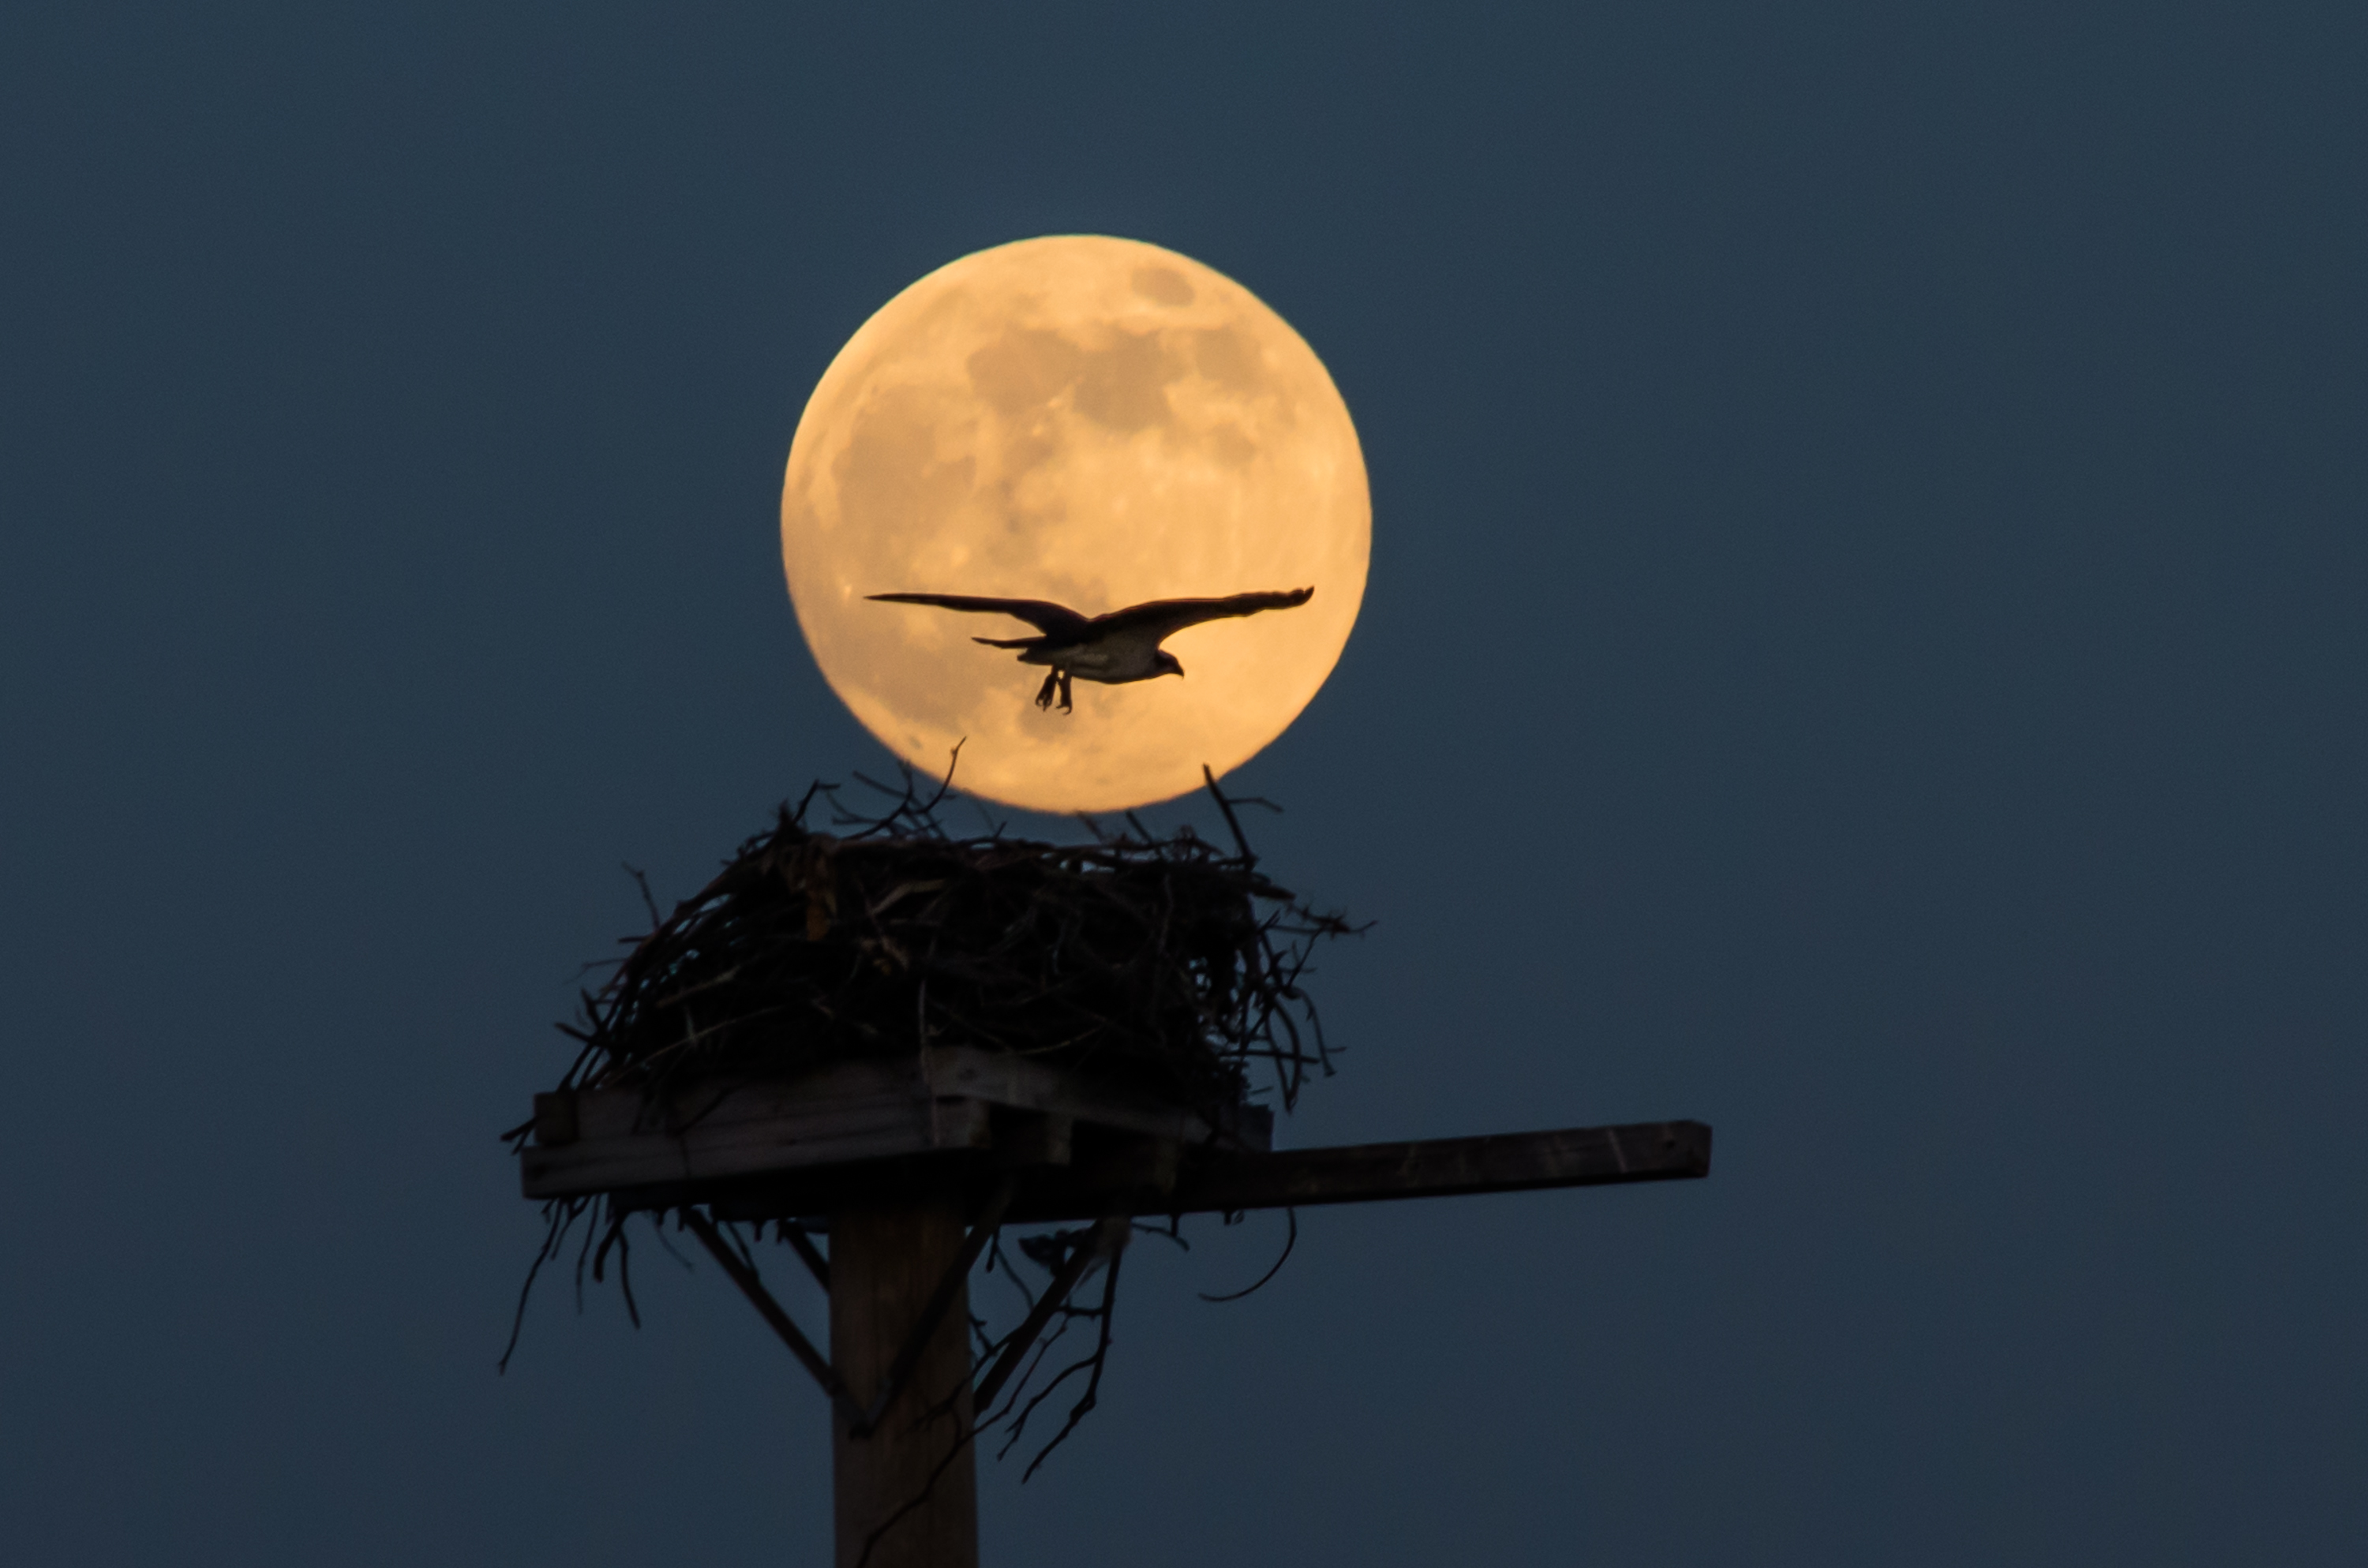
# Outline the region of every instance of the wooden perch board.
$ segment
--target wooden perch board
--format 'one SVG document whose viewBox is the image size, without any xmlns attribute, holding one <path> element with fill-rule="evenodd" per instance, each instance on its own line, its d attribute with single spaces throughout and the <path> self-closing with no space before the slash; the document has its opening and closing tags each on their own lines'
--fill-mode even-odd
<svg viewBox="0 0 2368 1568">
<path fill-rule="evenodd" d="M 1073 1159 L 1064 1145 L 1054 1162 L 1042 1160 L 1041 1142 L 1015 1161 L 1001 1146 L 1014 1129 L 997 1115 L 994 1148 L 931 1150 L 896 1157 L 787 1169 L 744 1179 L 664 1182 L 613 1191 L 626 1210 L 707 1203 L 719 1220 L 758 1221 L 825 1217 L 847 1208 L 950 1194 L 973 1202 L 1015 1165 L 1020 1168 L 1005 1222 L 1071 1222 L 1120 1215 L 1163 1216 L 1697 1178 L 1709 1175 L 1713 1130 L 1699 1121 L 1684 1120 L 1277 1152 L 1186 1147 L 1173 1140 L 1104 1133 L 1083 1139 Z"/>
<path fill-rule="evenodd" d="M 1010 1222 L 1073 1222 L 1112 1215 L 1199 1215 L 1267 1208 L 1314 1208 L 1324 1203 L 1376 1203 L 1565 1187 L 1614 1187 L 1624 1182 L 1674 1182 L 1710 1176 L 1710 1127 L 1691 1120 L 1607 1128 L 1562 1128 L 1552 1132 L 1490 1132 L 1480 1137 L 1436 1137 L 1396 1144 L 1352 1144 L 1326 1149 L 1189 1149 L 1121 1142 L 1087 1152 L 1068 1165 L 1025 1170 L 1006 1218 Z M 817 1183 L 789 1179 L 726 1199 L 744 1218 L 826 1215 L 839 1199 L 829 1173 L 814 1173 Z"/>
<path fill-rule="evenodd" d="M 1152 1212 L 1166 1213 L 1229 1211 L 1702 1177 L 1709 1174 L 1712 1130 L 1701 1121 L 1677 1121 L 1259 1153 L 1210 1152 L 1184 1167 L 1172 1192 Z M 1043 1218 L 1084 1218 L 1080 1212 Z"/>
<path fill-rule="evenodd" d="M 1074 1222 L 1119 1214 L 1159 1216 L 1405 1199 L 1704 1177 L 1709 1174 L 1713 1130 L 1700 1121 L 1680 1120 L 1277 1152 L 1183 1148 L 1170 1142 L 1143 1139 L 1097 1140 L 1065 1165 L 1023 1169 L 1006 1222 Z M 703 1191 L 677 1187 L 620 1197 L 627 1208 L 709 1201 L 723 1219 L 760 1220 L 816 1217 L 882 1197 L 952 1189 L 976 1197 L 993 1168 L 979 1156 L 948 1153 L 857 1166 L 812 1169 Z"/>
</svg>

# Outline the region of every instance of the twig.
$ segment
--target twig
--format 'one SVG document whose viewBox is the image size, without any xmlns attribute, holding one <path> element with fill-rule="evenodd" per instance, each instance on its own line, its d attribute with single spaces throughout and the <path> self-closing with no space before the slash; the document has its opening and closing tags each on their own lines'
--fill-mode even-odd
<svg viewBox="0 0 2368 1568">
<path fill-rule="evenodd" d="M 1289 1228 L 1285 1247 L 1270 1267 L 1254 1283 L 1240 1290 L 1224 1294 L 1200 1293 L 1200 1299 L 1206 1302 L 1222 1303 L 1239 1301 L 1263 1288 L 1278 1275 L 1294 1249 L 1297 1236 L 1295 1209 L 1285 1209 Z"/>
</svg>

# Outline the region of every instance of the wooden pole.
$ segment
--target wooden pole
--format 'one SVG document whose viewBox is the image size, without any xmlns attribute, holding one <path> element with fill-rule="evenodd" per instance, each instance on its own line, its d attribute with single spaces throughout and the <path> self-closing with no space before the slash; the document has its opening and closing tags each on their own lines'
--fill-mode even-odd
<svg viewBox="0 0 2368 1568">
<path fill-rule="evenodd" d="M 834 1412 L 834 1506 L 837 1568 L 975 1568 L 978 1561 L 974 1451 L 966 1440 L 973 1418 L 967 1282 L 959 1282 L 951 1306 L 923 1346 L 911 1374 L 868 1434 L 858 1435 L 844 1410 Z M 962 1255 L 965 1231 L 962 1208 L 951 1200 L 856 1210 L 832 1215 L 829 1255 L 831 1359 L 859 1408 L 870 1410 L 917 1323 Z"/>
</svg>

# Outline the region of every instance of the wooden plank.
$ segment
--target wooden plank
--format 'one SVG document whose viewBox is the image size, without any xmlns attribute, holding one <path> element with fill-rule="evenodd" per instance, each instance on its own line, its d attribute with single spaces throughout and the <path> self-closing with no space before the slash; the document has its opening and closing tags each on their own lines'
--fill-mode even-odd
<svg viewBox="0 0 2368 1568">
<path fill-rule="evenodd" d="M 962 1048 L 935 1048 L 924 1053 L 930 1088 L 938 1095 L 974 1097 L 1009 1108 L 1037 1111 L 1098 1125 L 1190 1143 L 1207 1142 L 1213 1130 L 1201 1116 L 1145 1095 L 1101 1084 L 1029 1057 Z M 1272 1111 L 1264 1106 L 1243 1106 L 1218 1131 L 1223 1141 L 1258 1149 L 1271 1147 Z"/>
<path fill-rule="evenodd" d="M 905 1156 L 939 1150 L 985 1148 L 990 1141 L 988 1107 L 976 1099 L 940 1101 L 925 1091 L 916 1067 L 850 1062 L 801 1082 L 691 1090 L 655 1105 L 632 1090 L 581 1092 L 571 1097 L 574 1141 L 552 1145 L 538 1142 L 521 1151 L 521 1187 L 529 1199 L 551 1199 L 664 1183 L 697 1183 L 791 1169 Z M 568 1119 L 550 1113 L 551 1096 L 541 1096 L 537 1128 Z"/>
<path fill-rule="evenodd" d="M 521 1152 L 521 1186 L 525 1197 L 541 1200 L 666 1183 L 704 1183 L 807 1167 L 834 1167 L 958 1148 L 985 1148 L 989 1139 L 988 1107 L 963 1100 L 940 1107 L 908 1102 L 879 1108 L 874 1118 L 782 1119 L 735 1127 L 694 1128 L 681 1134 L 653 1133 L 547 1149 L 531 1146 Z"/>
<path fill-rule="evenodd" d="M 520 1152 L 524 1195 L 543 1199 L 662 1184 L 694 1183 L 991 1146 L 990 1106 L 1184 1142 L 1207 1142 L 1212 1132 L 1201 1117 L 1030 1059 L 963 1049 L 930 1050 L 911 1062 L 847 1062 L 791 1082 L 697 1086 L 653 1102 L 635 1090 L 596 1090 L 536 1096 L 536 1141 Z M 1247 1106 L 1229 1121 L 1226 1142 L 1261 1150 L 1270 1143 L 1271 1112 Z M 1050 1162 L 1060 1142 L 1021 1157 Z"/>
<path fill-rule="evenodd" d="M 1712 1129 L 1699 1121 L 1683 1120 L 1267 1153 L 1184 1149 L 1167 1140 L 1105 1140 L 1067 1168 L 1025 1169 L 1007 1222 L 1078 1221 L 1117 1213 L 1162 1215 L 1416 1199 L 1702 1177 L 1709 1174 Z M 661 1208 L 689 1201 L 713 1202 L 720 1215 L 744 1220 L 820 1216 L 890 1195 L 940 1191 L 975 1194 L 995 1174 L 984 1158 L 946 1154 L 789 1173 L 745 1183 L 658 1188 L 620 1196 L 628 1207 Z"/>
<path fill-rule="evenodd" d="M 1709 1174 L 1712 1134 L 1705 1123 L 1686 1120 L 1242 1154 L 1212 1153 L 1187 1164 L 1168 1199 L 1153 1212 L 1178 1213 L 1310 1206 L 1702 1177 Z"/>
</svg>

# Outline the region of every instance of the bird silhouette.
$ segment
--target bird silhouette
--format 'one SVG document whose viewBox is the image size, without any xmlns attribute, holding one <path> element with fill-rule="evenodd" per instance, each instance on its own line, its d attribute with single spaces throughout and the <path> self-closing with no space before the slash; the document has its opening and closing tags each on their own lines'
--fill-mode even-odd
<svg viewBox="0 0 2368 1568">
<path fill-rule="evenodd" d="M 1041 709 L 1049 709 L 1056 695 L 1063 712 L 1073 711 L 1072 681 L 1075 677 L 1105 684 L 1122 684 L 1185 673 L 1178 660 L 1158 645 L 1175 631 L 1201 622 L 1301 606 L 1313 596 L 1313 586 L 1289 591 L 1251 592 L 1213 598 L 1187 598 L 1150 601 L 1092 618 L 1050 601 L 927 593 L 894 593 L 867 596 L 879 602 L 922 605 L 961 611 L 1008 615 L 1035 626 L 1041 635 L 1016 639 L 973 638 L 974 642 L 995 648 L 1019 650 L 1020 664 L 1051 666 L 1034 702 Z"/>
</svg>

